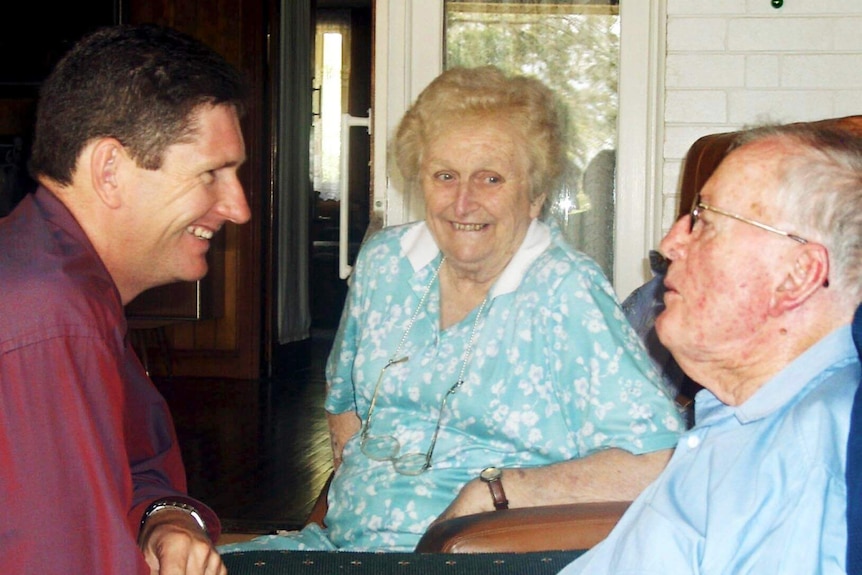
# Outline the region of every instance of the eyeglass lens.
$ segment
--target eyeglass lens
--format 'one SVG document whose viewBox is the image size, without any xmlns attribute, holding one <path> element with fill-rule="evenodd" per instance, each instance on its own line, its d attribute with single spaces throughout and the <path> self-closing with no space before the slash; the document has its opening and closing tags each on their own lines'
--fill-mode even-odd
<svg viewBox="0 0 862 575">
<path fill-rule="evenodd" d="M 701 198 L 700 193 L 696 193 L 694 198 L 690 212 L 690 218 L 689 222 L 690 226 L 689 233 L 693 232 L 696 223 L 698 219 L 700 214 L 700 210 L 699 205 L 701 202 Z"/>
<path fill-rule="evenodd" d="M 448 389 L 441 402 L 437 420 L 431 442 L 427 452 L 412 452 L 399 457 L 398 454 L 401 448 L 400 442 L 393 435 L 384 435 L 372 436 L 367 434 L 367 426 L 360 442 L 360 448 L 365 455 L 374 461 L 391 461 L 395 470 L 404 475 L 418 475 L 426 471 L 431 465 L 431 460 L 441 425 L 443 413 L 449 397 L 464 383 L 460 380 Z"/>
</svg>

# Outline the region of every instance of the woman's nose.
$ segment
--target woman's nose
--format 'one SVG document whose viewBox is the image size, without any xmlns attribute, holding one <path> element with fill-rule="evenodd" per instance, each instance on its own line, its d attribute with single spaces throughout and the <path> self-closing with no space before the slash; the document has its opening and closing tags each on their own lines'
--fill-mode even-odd
<svg viewBox="0 0 862 575">
<path fill-rule="evenodd" d="M 686 215 L 676 221 L 672 227 L 662 240 L 659 246 L 661 253 L 668 259 L 673 261 L 685 256 L 688 242 L 691 236 L 690 223 L 690 215 Z"/>
<path fill-rule="evenodd" d="M 458 187 L 455 203 L 455 209 L 457 214 L 461 215 L 469 213 L 474 209 L 475 203 L 474 191 L 469 182 L 461 182 Z"/>
</svg>

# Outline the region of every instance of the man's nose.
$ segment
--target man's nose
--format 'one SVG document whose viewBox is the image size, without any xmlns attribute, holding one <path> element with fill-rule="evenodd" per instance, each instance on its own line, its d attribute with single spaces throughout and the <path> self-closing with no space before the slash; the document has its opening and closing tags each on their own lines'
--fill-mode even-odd
<svg viewBox="0 0 862 575">
<path fill-rule="evenodd" d="M 688 214 L 676 221 L 672 227 L 659 244 L 659 248 L 662 254 L 668 259 L 672 261 L 685 257 L 688 242 L 691 236 L 690 221 L 691 216 Z"/>
<path fill-rule="evenodd" d="M 233 182 L 227 185 L 222 198 L 217 207 L 218 210 L 227 220 L 237 224 L 242 224 L 248 222 L 251 216 L 250 209 L 248 205 L 242 185 L 236 177 Z"/>
</svg>

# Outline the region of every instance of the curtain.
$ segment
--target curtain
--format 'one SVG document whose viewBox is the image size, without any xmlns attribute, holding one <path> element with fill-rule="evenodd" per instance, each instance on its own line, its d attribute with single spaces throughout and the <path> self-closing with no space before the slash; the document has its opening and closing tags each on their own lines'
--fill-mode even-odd
<svg viewBox="0 0 862 575">
<path fill-rule="evenodd" d="M 280 57 L 279 84 L 277 89 L 278 105 L 275 185 L 274 190 L 274 202 L 276 206 L 276 315 L 277 341 L 281 345 L 310 338 L 311 316 L 309 298 L 309 234 L 312 188 L 310 176 L 309 146 L 312 115 L 312 87 L 313 44 L 312 3 L 281 0 Z"/>
</svg>

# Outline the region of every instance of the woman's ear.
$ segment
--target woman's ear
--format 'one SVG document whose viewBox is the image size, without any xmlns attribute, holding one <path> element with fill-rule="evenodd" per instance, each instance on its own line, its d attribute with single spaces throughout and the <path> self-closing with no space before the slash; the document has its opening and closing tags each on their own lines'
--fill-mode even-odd
<svg viewBox="0 0 862 575">
<path fill-rule="evenodd" d="M 531 219 L 534 219 L 541 215 L 542 209 L 546 198 L 546 194 L 544 193 L 534 198 L 530 203 L 530 215 Z"/>
<path fill-rule="evenodd" d="M 819 289 L 828 286 L 829 266 L 828 250 L 821 244 L 809 243 L 796 247 L 796 258 L 790 262 L 790 267 L 782 281 L 773 295 L 771 309 L 772 315 L 776 316 L 800 306 Z"/>
<path fill-rule="evenodd" d="M 122 204 L 121 192 L 121 179 L 119 175 L 121 164 L 126 158 L 124 149 L 118 140 L 111 138 L 103 138 L 94 144 L 90 153 L 90 168 L 91 184 L 98 198 L 107 206 L 111 208 L 117 208 Z"/>
</svg>

